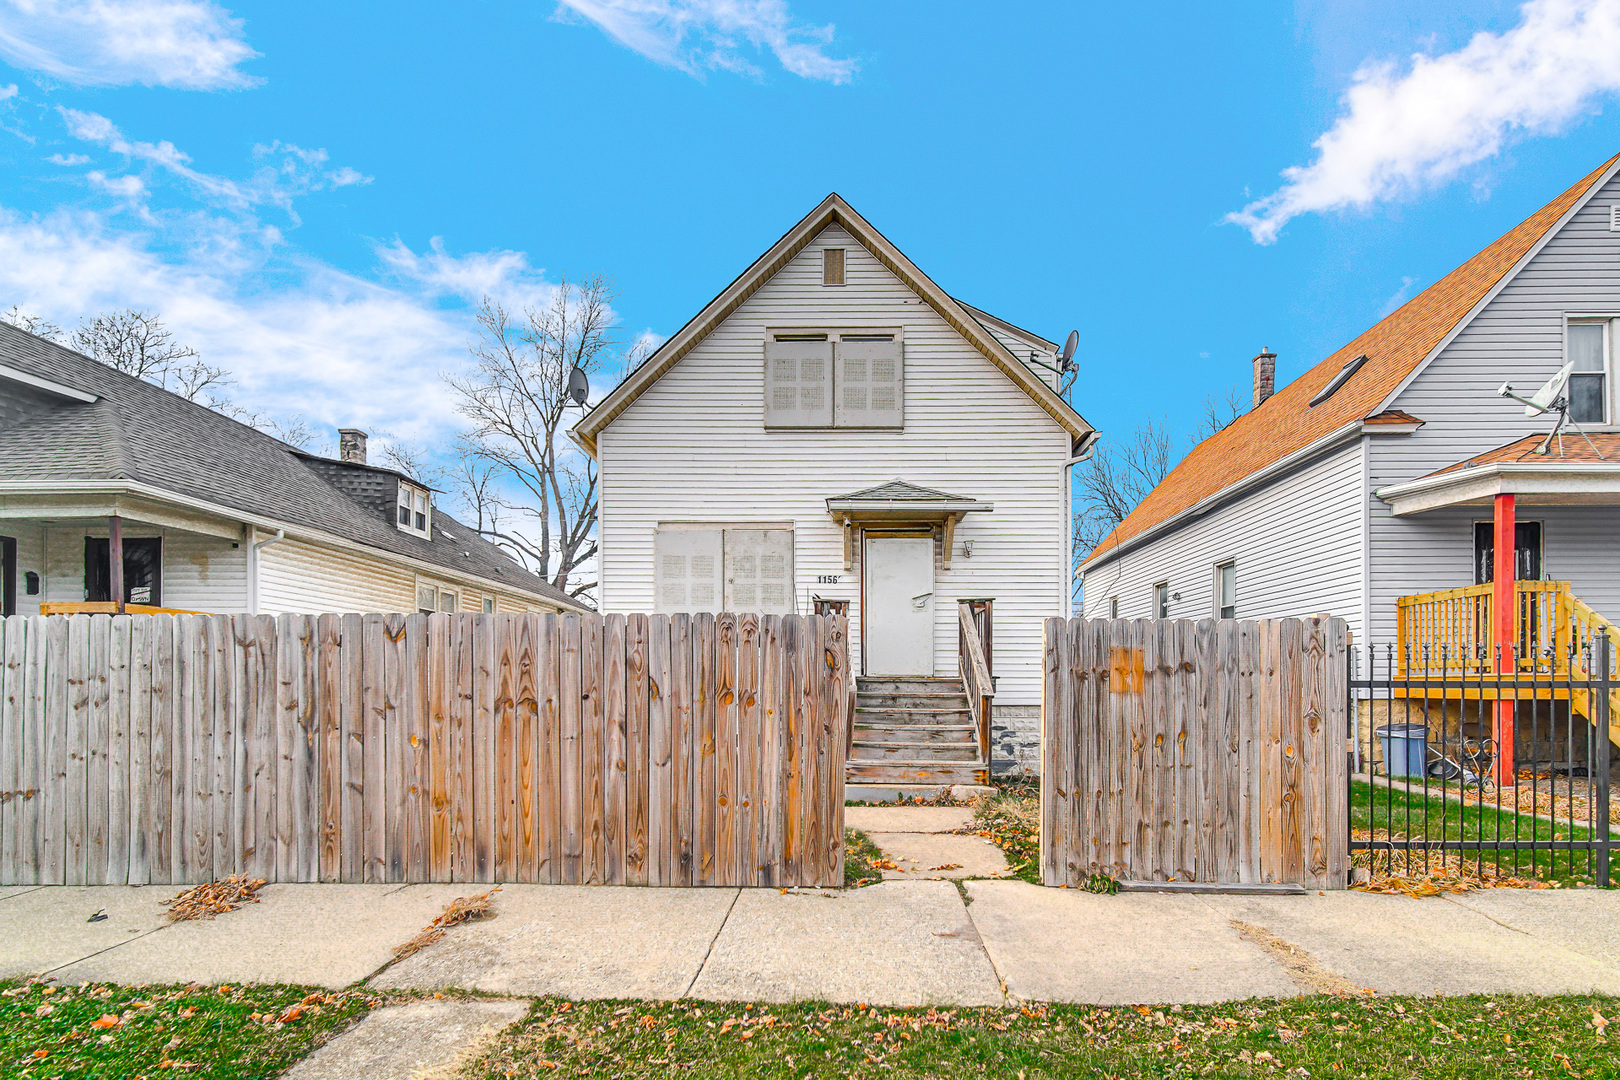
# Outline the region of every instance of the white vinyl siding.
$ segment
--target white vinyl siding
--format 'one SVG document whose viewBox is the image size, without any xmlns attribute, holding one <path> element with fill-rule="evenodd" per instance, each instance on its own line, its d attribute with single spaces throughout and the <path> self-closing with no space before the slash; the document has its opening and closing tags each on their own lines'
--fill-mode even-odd
<svg viewBox="0 0 1620 1080">
<path fill-rule="evenodd" d="M 1169 617 L 1199 619 L 1214 617 L 1209 602 L 1212 566 L 1230 560 L 1242 569 L 1242 604 L 1237 616 L 1244 619 L 1305 616 L 1322 613 L 1346 618 L 1361 641 L 1361 449 L 1353 442 L 1237 501 L 1213 510 L 1170 534 L 1085 573 L 1083 612 L 1093 618 L 1111 613 L 1113 597 L 1119 597 L 1119 615 L 1126 618 L 1153 618 L 1154 584 L 1162 582 L 1182 601 L 1170 600 Z"/>
<path fill-rule="evenodd" d="M 125 521 L 125 538 L 161 537 L 161 606 L 172 609 L 227 613 L 246 612 L 249 607 L 246 550 L 227 539 Z M 106 525 L 92 527 L 65 525 L 44 528 L 44 578 L 41 597 L 24 596 L 19 572 L 19 613 L 37 612 L 37 601 L 84 602 L 85 537 L 108 537 Z M 24 609 L 23 604 L 32 601 L 34 606 Z"/>
<path fill-rule="evenodd" d="M 775 428 L 827 428 L 833 424 L 832 374 L 832 342 L 825 340 L 777 340 L 773 337 L 766 341 L 765 426 Z"/>
<path fill-rule="evenodd" d="M 938 567 L 936 591 L 936 674 L 954 677 L 957 667 L 957 597 L 994 597 L 996 706 L 1039 704 L 1042 618 L 1064 615 L 1068 589 L 1064 471 L 1071 439 L 1051 417 L 840 227 L 824 231 L 656 382 L 600 435 L 601 515 L 599 528 L 602 610 L 617 612 L 656 610 L 655 539 L 659 522 L 740 520 L 791 523 L 794 536 L 793 592 L 788 610 L 813 612 L 812 595 L 849 602 L 853 656 L 861 657 L 860 565 L 844 566 L 844 533 L 826 510 L 826 499 L 902 478 L 932 488 L 995 503 L 994 512 L 969 514 L 955 529 L 956 555 L 949 568 Z M 892 327 L 904 345 L 905 429 L 766 430 L 760 345 L 770 331 L 786 327 L 828 327 L 854 333 Z M 845 248 L 845 287 L 822 288 L 823 248 Z M 965 541 L 975 544 L 971 560 L 960 555 Z"/>
</svg>

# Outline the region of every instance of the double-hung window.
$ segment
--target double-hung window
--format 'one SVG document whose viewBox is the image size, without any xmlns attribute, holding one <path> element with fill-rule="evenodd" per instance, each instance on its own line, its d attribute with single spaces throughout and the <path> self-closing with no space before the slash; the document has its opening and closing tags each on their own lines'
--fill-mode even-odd
<svg viewBox="0 0 1620 1080">
<path fill-rule="evenodd" d="M 1604 424 L 1608 419 L 1608 371 L 1610 360 L 1610 328 L 1607 320 L 1572 320 L 1568 325 L 1567 361 L 1572 368 L 1567 391 L 1570 404 L 1569 418 L 1579 423 Z"/>
<path fill-rule="evenodd" d="M 1230 561 L 1218 565 L 1215 569 L 1215 604 L 1217 617 L 1221 619 L 1236 619 L 1236 563 Z"/>
<path fill-rule="evenodd" d="M 855 429 L 901 429 L 904 422 L 904 363 L 900 330 L 883 328 L 854 330 L 769 330 L 765 341 L 764 418 L 768 429 L 850 428 Z"/>
<path fill-rule="evenodd" d="M 397 524 L 401 530 L 425 537 L 431 537 L 431 501 L 427 489 L 400 480 L 398 491 Z"/>
</svg>

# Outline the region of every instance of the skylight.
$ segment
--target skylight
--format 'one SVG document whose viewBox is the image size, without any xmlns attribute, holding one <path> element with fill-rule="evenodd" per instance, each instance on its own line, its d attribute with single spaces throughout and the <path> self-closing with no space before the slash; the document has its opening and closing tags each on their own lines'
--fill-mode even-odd
<svg viewBox="0 0 1620 1080">
<path fill-rule="evenodd" d="M 1347 362 L 1335 376 L 1309 402 L 1310 407 L 1314 407 L 1327 400 L 1365 364 L 1370 357 L 1364 354 Z"/>
</svg>

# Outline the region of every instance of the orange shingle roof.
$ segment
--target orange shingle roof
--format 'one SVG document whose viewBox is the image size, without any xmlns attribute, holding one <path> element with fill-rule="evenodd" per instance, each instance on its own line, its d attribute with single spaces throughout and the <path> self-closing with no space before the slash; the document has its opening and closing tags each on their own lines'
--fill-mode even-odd
<svg viewBox="0 0 1620 1080">
<path fill-rule="evenodd" d="M 1536 449 L 1546 436 L 1541 434 L 1530 435 L 1495 449 L 1445 467 L 1420 479 L 1424 479 L 1480 466 L 1521 462 L 1535 464 L 1597 464 L 1620 465 L 1620 433 L 1606 432 L 1593 432 L 1584 437 L 1577 430 L 1566 430 L 1560 438 L 1553 439 L 1546 455 L 1536 454 Z"/>
<path fill-rule="evenodd" d="M 1087 557 L 1088 562 L 1170 518 L 1376 410 L 1389 395 L 1598 180 L 1620 156 L 1616 155 L 1492 244 L 1335 353 L 1326 358 L 1227 427 L 1198 444 Z M 1308 403 L 1350 360 L 1364 353 L 1370 359 L 1327 400 L 1312 409 Z"/>
</svg>

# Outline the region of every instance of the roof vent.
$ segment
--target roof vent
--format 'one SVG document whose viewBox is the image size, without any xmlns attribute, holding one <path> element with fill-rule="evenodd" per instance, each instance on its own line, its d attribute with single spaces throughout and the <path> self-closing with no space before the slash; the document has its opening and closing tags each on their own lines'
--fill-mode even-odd
<svg viewBox="0 0 1620 1080">
<path fill-rule="evenodd" d="M 1341 369 L 1315 396 L 1310 399 L 1309 406 L 1313 407 L 1327 400 L 1365 364 L 1369 358 L 1364 353 L 1347 362 Z"/>
</svg>

